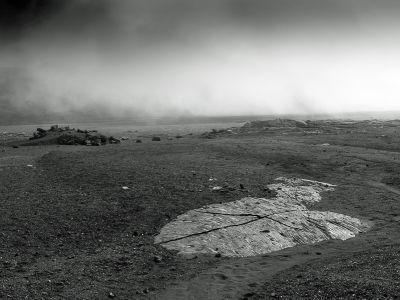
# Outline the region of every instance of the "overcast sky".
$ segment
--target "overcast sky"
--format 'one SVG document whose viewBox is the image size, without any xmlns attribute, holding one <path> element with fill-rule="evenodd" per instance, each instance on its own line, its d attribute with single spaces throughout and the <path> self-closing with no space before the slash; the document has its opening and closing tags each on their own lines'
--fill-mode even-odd
<svg viewBox="0 0 400 300">
<path fill-rule="evenodd" d="M 110 115 L 126 117 L 148 113 L 153 116 L 194 114 L 199 115 L 233 115 L 287 113 L 332 113 L 352 111 L 400 110 L 400 0 L 200 0 L 39 0 L 33 1 L 5 0 L 0 3 L 0 115 L 17 117 L 22 116 L 97 111 L 99 115 Z"/>
</svg>

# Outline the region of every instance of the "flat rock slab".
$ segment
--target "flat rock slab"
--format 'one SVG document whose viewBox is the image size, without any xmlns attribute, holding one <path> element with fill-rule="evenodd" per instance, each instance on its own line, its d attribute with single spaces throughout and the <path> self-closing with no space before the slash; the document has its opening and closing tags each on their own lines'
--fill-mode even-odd
<svg viewBox="0 0 400 300">
<path fill-rule="evenodd" d="M 290 179 L 281 177 L 276 179 L 277 183 L 271 184 L 267 188 L 276 191 L 276 197 L 269 199 L 248 197 L 237 201 L 220 204 L 214 204 L 190 211 L 177 217 L 177 219 L 163 227 L 159 235 L 155 237 L 155 243 L 160 244 L 168 249 L 175 250 L 184 255 L 200 254 L 220 254 L 224 256 L 241 257 L 258 255 L 268 253 L 301 244 L 311 244 L 331 239 L 346 240 L 367 229 L 368 225 L 355 218 L 341 214 L 308 210 L 305 205 L 321 201 L 321 192 L 334 190 L 334 185 L 321 182 L 302 179 Z"/>
</svg>

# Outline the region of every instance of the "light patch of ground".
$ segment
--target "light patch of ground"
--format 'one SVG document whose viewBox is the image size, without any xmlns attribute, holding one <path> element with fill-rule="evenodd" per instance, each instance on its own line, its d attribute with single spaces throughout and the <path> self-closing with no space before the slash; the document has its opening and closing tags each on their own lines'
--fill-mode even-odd
<svg viewBox="0 0 400 300">
<path fill-rule="evenodd" d="M 330 239 L 338 239 L 345 240 L 353 237 L 367 228 L 367 225 L 356 218 L 332 212 L 324 212 L 308 210 L 306 205 L 321 201 L 321 192 L 334 190 L 334 185 L 321 182 L 294 178 L 290 179 L 281 177 L 276 179 L 277 182 L 268 186 L 270 190 L 276 191 L 277 195 L 270 199 L 248 197 L 237 201 L 220 204 L 214 204 L 190 211 L 181 215 L 174 221 L 163 227 L 159 235 L 155 237 L 155 242 L 171 250 L 177 250 L 179 254 L 190 255 L 199 253 L 206 254 L 220 254 L 224 256 L 243 257 L 268 253 L 301 244 L 311 244 Z"/>
</svg>

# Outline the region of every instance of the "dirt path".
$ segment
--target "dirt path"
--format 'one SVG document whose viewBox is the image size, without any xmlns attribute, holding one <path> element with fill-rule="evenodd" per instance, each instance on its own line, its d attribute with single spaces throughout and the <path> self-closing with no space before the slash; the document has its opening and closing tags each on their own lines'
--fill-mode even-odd
<svg viewBox="0 0 400 300">
<path fill-rule="evenodd" d="M 365 246 L 364 241 L 356 238 L 345 242 L 333 240 L 314 245 L 304 245 L 286 249 L 265 255 L 245 258 L 233 258 L 224 260 L 216 267 L 203 272 L 194 278 L 186 282 L 180 282 L 170 286 L 166 289 L 155 295 L 150 299 L 161 300 L 207 300 L 211 299 L 216 300 L 239 299 L 245 295 L 253 295 L 254 291 L 259 288 L 278 273 L 298 265 L 306 264 L 325 258 L 332 258 L 336 257 L 341 253 L 347 253 L 359 251 Z"/>
<path fill-rule="evenodd" d="M 269 257 L 258 257 L 229 260 L 221 264 L 217 267 L 201 274 L 195 278 L 187 282 L 182 282 L 176 285 L 171 286 L 161 293 L 156 295 L 154 299 L 161 300 L 171 300 L 175 299 L 190 300 L 229 299 L 236 299 L 242 295 L 251 292 L 251 290 L 260 285 L 277 273 L 291 267 L 296 264 L 300 264 L 305 262 L 311 258 L 304 254 L 297 254 L 293 255 L 287 254 L 282 254 Z"/>
<path fill-rule="evenodd" d="M 372 187 L 381 188 L 385 189 L 385 190 L 395 194 L 400 195 L 400 190 L 383 183 L 380 182 L 370 181 L 365 182 Z"/>
</svg>

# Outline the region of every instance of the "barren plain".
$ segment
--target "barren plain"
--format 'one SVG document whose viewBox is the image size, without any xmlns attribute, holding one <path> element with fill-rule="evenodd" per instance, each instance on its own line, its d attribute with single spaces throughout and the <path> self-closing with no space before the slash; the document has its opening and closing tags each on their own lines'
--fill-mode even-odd
<svg viewBox="0 0 400 300">
<path fill-rule="evenodd" d="M 4 152 L 0 152 L 0 299 L 292 299 L 398 299 L 400 290 L 400 121 L 369 121 L 332 120 L 301 122 L 279 120 L 275 121 L 232 125 L 221 124 L 214 130 L 209 126 L 174 127 L 166 130 L 159 127 L 132 129 L 120 127 L 108 130 L 115 137 L 126 137 L 121 143 L 95 147 L 54 145 L 18 146 L 28 139 L 16 128 L 6 130 Z M 273 201 L 276 196 L 270 186 L 280 177 L 323 182 L 335 185 L 334 190 L 321 191 L 321 201 L 303 204 L 309 210 L 344 215 L 368 225 L 366 229 L 345 240 L 329 238 L 313 243 L 301 243 L 276 251 L 250 256 L 230 256 L 215 249 L 215 253 L 194 252 L 190 255 L 181 255 L 157 242 L 157 237 L 164 227 L 188 212 L 206 207 L 226 204 L 250 197 Z M 161 141 L 151 141 L 154 136 L 160 137 Z M 27 127 L 24 131 L 36 129 Z"/>
</svg>

